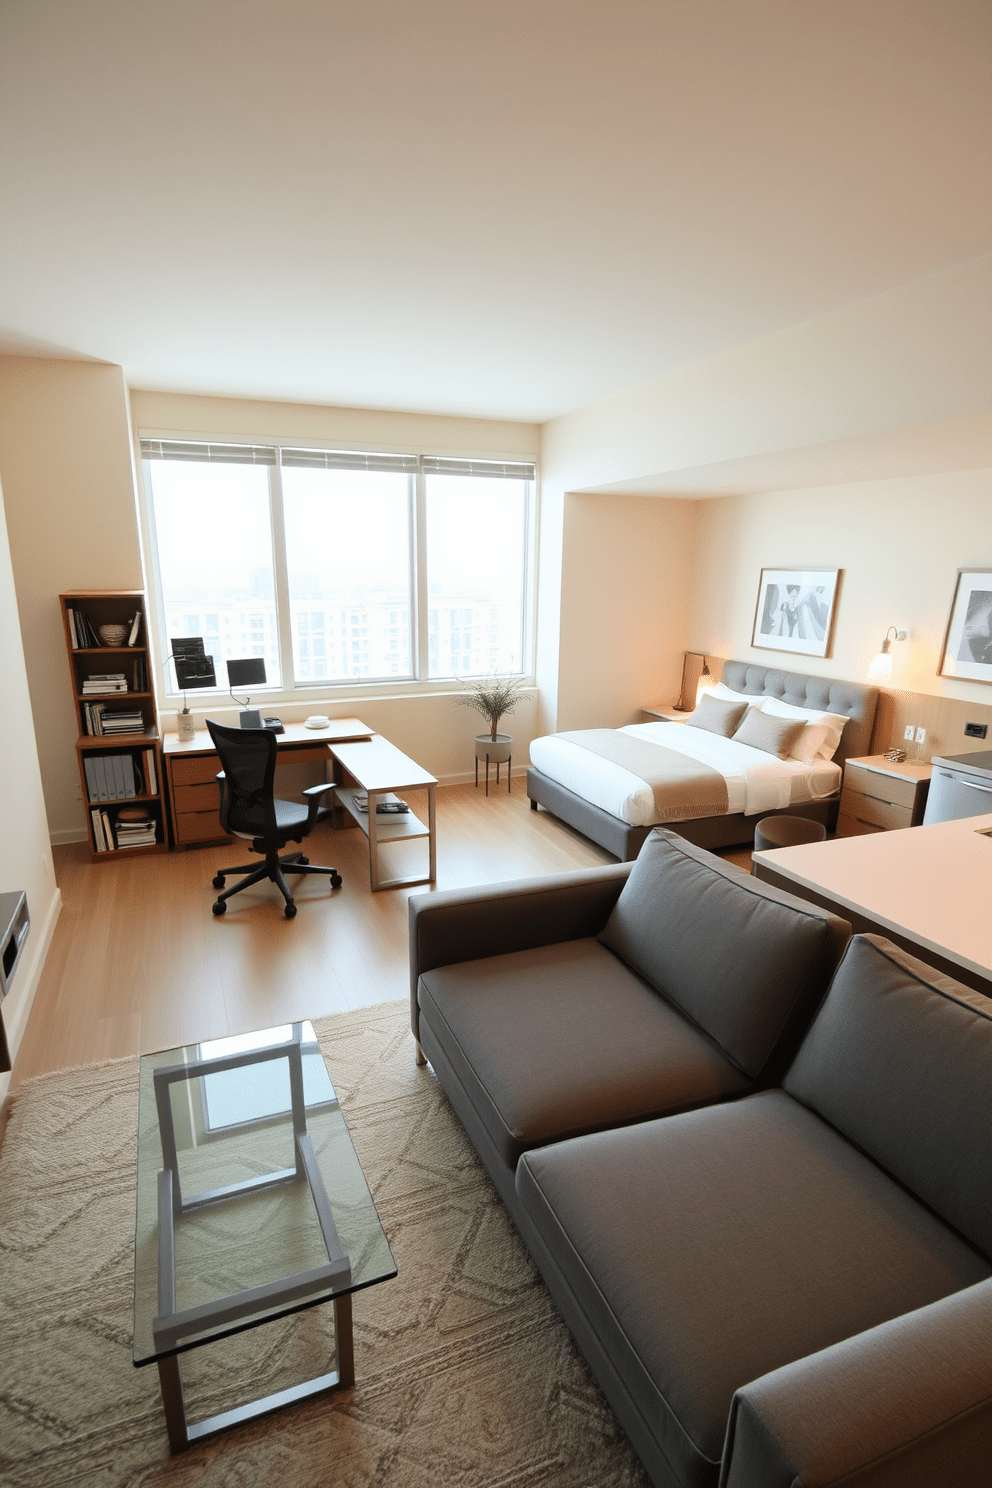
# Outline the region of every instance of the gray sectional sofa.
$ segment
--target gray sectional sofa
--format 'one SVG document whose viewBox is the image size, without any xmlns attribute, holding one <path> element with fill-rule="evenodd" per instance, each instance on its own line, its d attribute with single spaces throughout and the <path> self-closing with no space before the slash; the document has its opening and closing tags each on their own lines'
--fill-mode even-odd
<svg viewBox="0 0 992 1488">
<path fill-rule="evenodd" d="M 419 895 L 410 900 L 412 1030 L 509 1209 L 563 1315 L 656 1486 L 796 1488 L 800 1485 L 988 1485 L 992 1470 L 992 1004 L 875 937 L 849 937 L 845 923 L 745 875 L 667 831 L 650 836 L 637 862 L 471 891 Z"/>
</svg>

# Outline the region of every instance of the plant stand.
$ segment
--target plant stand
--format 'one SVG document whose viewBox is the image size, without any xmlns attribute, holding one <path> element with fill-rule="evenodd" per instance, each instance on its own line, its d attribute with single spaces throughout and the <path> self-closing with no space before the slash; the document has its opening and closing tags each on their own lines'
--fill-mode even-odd
<svg viewBox="0 0 992 1488">
<path fill-rule="evenodd" d="M 489 795 L 489 779 L 490 765 L 494 763 L 496 770 L 496 785 L 500 784 L 500 768 L 505 762 L 507 769 L 507 784 L 508 794 L 512 791 L 511 779 L 512 775 L 512 736 L 499 734 L 494 741 L 490 735 L 477 735 L 475 742 L 475 787 L 479 782 L 479 768 L 480 758 L 485 760 L 485 795 Z"/>
</svg>

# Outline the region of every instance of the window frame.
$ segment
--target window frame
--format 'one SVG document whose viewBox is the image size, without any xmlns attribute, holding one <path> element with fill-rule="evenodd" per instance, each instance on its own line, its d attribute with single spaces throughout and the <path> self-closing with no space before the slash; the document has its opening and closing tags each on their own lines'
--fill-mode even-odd
<svg viewBox="0 0 992 1488">
<path fill-rule="evenodd" d="M 527 686 L 535 686 L 540 488 L 540 466 L 535 454 L 483 453 L 453 456 L 432 450 L 386 447 L 373 452 L 358 444 L 250 436 L 189 434 L 140 428 L 136 432 L 135 468 L 145 585 L 148 592 L 147 620 L 155 666 L 155 690 L 166 703 L 175 704 L 184 696 L 167 661 L 171 655 L 153 514 L 153 503 L 140 442 L 270 448 L 276 452 L 275 463 L 268 467 L 270 528 L 272 547 L 276 630 L 282 682 L 251 689 L 265 703 L 311 703 L 321 698 L 335 704 L 347 699 L 442 694 L 455 692 L 460 675 L 430 678 L 428 582 L 427 569 L 427 512 L 425 460 L 530 467 L 532 474 L 527 483 L 523 540 L 524 562 L 521 672 L 498 674 L 517 677 Z M 327 453 L 414 456 L 418 465 L 409 477 L 411 634 L 412 674 L 396 678 L 299 678 L 295 675 L 282 482 L 282 449 Z M 199 689 L 189 700 L 194 707 L 197 697 L 210 704 L 229 696 L 229 689 L 221 683 L 219 660 L 217 688 Z M 501 477 L 493 476 L 494 487 Z"/>
</svg>

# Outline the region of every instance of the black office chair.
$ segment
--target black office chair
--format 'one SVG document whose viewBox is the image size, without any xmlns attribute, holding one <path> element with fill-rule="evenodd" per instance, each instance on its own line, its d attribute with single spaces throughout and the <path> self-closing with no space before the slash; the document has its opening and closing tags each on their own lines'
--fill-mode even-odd
<svg viewBox="0 0 992 1488">
<path fill-rule="evenodd" d="M 277 739 L 271 730 L 230 728 L 207 719 L 207 726 L 224 768 L 216 777 L 220 785 L 220 821 L 224 830 L 252 842 L 252 849 L 266 858 L 261 866 L 250 864 L 221 869 L 213 879 L 213 887 L 223 890 L 227 875 L 248 875 L 233 887 L 220 895 L 212 906 L 214 916 L 226 913 L 226 900 L 243 889 L 266 878 L 275 883 L 285 898 L 285 917 L 292 918 L 297 911 L 284 873 L 327 874 L 334 889 L 343 883 L 336 869 L 312 864 L 302 853 L 279 854 L 290 840 L 300 843 L 317 822 L 331 815 L 329 809 L 320 805 L 320 797 L 334 788 L 332 782 L 311 787 L 301 793 L 308 798 L 306 806 L 274 797 Z"/>
</svg>

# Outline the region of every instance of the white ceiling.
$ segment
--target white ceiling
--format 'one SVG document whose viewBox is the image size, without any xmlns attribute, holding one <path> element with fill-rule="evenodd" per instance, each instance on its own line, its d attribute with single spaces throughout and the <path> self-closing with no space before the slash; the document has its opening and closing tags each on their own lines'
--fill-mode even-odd
<svg viewBox="0 0 992 1488">
<path fill-rule="evenodd" d="M 122 365 L 131 386 L 541 421 L 989 251 L 992 9 L 985 0 L 393 0 L 6 0 L 0 7 L 0 201 L 0 347 L 9 351 L 92 358 Z"/>
</svg>

